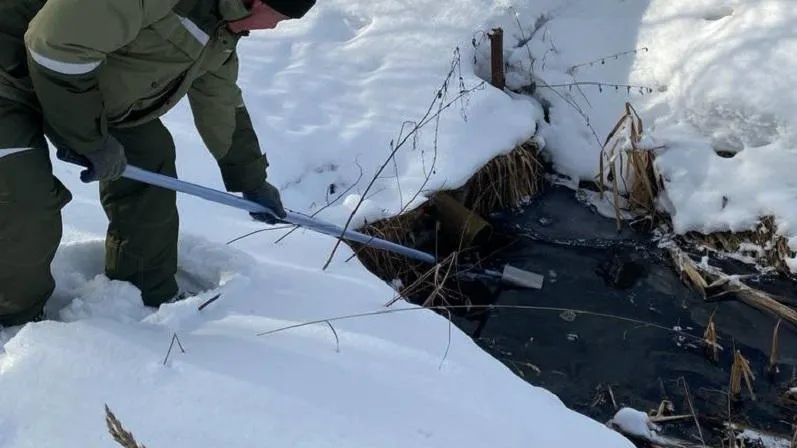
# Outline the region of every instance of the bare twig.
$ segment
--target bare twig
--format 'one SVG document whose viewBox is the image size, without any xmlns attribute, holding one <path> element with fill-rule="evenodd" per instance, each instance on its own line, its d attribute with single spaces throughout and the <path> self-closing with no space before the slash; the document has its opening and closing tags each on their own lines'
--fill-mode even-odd
<svg viewBox="0 0 797 448">
<path fill-rule="evenodd" d="M 355 160 L 355 163 L 359 169 L 359 174 L 357 179 L 342 192 L 336 196 L 333 200 L 329 202 L 325 205 L 320 208 L 311 215 L 311 217 L 314 217 L 326 209 L 334 204 L 339 200 L 350 192 L 353 188 L 357 186 L 363 177 L 364 171 L 358 160 Z M 293 228 L 287 232 L 273 243 L 276 244 L 280 242 L 300 227 L 298 226 L 293 226 Z"/>
<path fill-rule="evenodd" d="M 120 422 L 112 412 L 107 404 L 105 404 L 106 424 L 109 432 L 115 441 L 125 448 L 146 448 L 145 445 L 138 443 L 131 432 L 126 431 Z"/>
<path fill-rule="evenodd" d="M 697 429 L 700 440 L 703 446 L 706 446 L 706 444 L 696 411 L 695 410 L 689 389 L 688 385 L 684 377 L 680 377 L 678 381 L 683 383 L 683 387 L 685 395 L 686 400 L 691 414 L 694 419 L 695 424 Z"/>
<path fill-rule="evenodd" d="M 173 336 L 170 343 L 169 348 L 165 357 L 163 361 L 163 365 L 165 366 L 167 362 L 171 352 L 173 348 L 174 343 L 177 342 L 178 346 L 183 354 L 185 351 L 176 333 L 173 333 Z"/>
<path fill-rule="evenodd" d="M 640 85 L 634 85 L 619 83 L 611 83 L 596 81 L 575 81 L 570 83 L 556 84 L 546 84 L 542 87 L 550 88 L 565 87 L 570 88 L 580 86 L 597 86 L 599 90 L 602 93 L 604 88 L 612 89 L 613 87 L 617 91 L 624 88 L 629 94 L 633 88 L 633 90 L 638 90 L 641 94 L 648 93 L 652 93 L 653 89 L 649 87 Z"/>
<path fill-rule="evenodd" d="M 281 226 L 269 227 L 260 229 L 244 234 L 226 242 L 225 244 L 228 245 L 238 241 L 249 237 L 262 232 L 273 231 L 285 229 L 290 229 L 294 225 L 279 225 Z"/>
<path fill-rule="evenodd" d="M 209 305 L 217 300 L 221 295 L 221 293 L 218 293 L 203 303 L 198 307 L 198 311 L 201 311 Z"/>
<path fill-rule="evenodd" d="M 337 332 L 331 322 L 328 321 L 326 322 L 333 333 L 334 336 L 336 340 L 336 352 L 340 353 L 340 340 L 338 336 Z"/>
<path fill-rule="evenodd" d="M 566 73 L 572 76 L 578 68 L 588 66 L 592 66 L 598 63 L 605 65 L 606 61 L 610 59 L 618 60 L 620 56 L 631 55 L 631 54 L 635 55 L 641 50 L 647 52 L 650 50 L 646 47 L 641 47 L 643 48 L 620 52 L 616 53 L 612 55 L 602 57 L 583 63 L 574 65 L 569 68 Z"/>
<path fill-rule="evenodd" d="M 367 194 L 375 183 L 378 177 L 390 163 L 397 152 L 402 148 L 409 138 L 416 137 L 417 131 L 431 121 L 439 117 L 442 112 L 452 106 L 455 102 L 481 87 L 485 83 L 481 83 L 476 86 L 466 90 L 461 90 L 456 97 L 452 100 L 439 107 L 437 113 L 432 113 L 433 108 L 438 101 L 442 100 L 447 91 L 450 80 L 457 68 L 460 62 L 459 55 L 458 47 L 455 52 L 456 56 L 448 75 L 442 85 L 438 90 L 433 100 L 430 104 L 426 112 L 419 122 L 414 125 L 410 133 L 401 138 L 397 144 L 391 144 L 392 150 L 386 159 L 377 170 L 349 216 L 342 230 L 345 234 L 351 224 L 351 222 L 364 201 Z M 342 235 L 337 240 L 327 260 L 323 266 L 324 271 L 329 266 L 342 240 Z"/>
<path fill-rule="evenodd" d="M 453 310 L 457 309 L 472 310 L 481 309 L 488 310 L 511 309 L 555 312 L 560 313 L 566 311 L 579 314 L 616 320 L 637 324 L 643 327 L 653 328 L 676 334 L 696 342 L 702 341 L 702 337 L 691 334 L 665 326 L 632 318 L 622 316 L 570 308 L 522 305 L 501 305 L 495 304 L 483 305 L 470 304 L 466 305 L 452 305 L 382 309 L 375 311 L 343 315 L 304 322 L 257 333 L 257 336 L 263 336 L 315 324 L 366 317 L 404 312 L 438 310 Z"/>
</svg>

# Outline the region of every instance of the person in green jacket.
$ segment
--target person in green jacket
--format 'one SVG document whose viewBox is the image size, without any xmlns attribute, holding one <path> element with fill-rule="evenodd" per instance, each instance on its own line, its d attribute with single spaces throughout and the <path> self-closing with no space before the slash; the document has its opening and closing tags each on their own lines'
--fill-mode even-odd
<svg viewBox="0 0 797 448">
<path fill-rule="evenodd" d="M 226 189 L 273 209 L 276 215 L 251 214 L 255 218 L 272 224 L 285 215 L 278 190 L 266 181 L 268 161 L 258 142 L 237 79 L 239 64 L 237 43 L 252 30 L 272 29 L 283 20 L 302 18 L 315 4 L 312 0 L 5 0 L 0 3 L 0 326 L 19 325 L 42 318 L 44 306 L 56 287 L 50 267 L 62 236 L 62 208 L 72 200 L 71 193 L 53 173 L 47 140 L 54 145 L 59 158 L 77 157 L 87 162 L 89 179 L 99 182 L 100 201 L 108 219 L 105 249 L 105 273 L 109 278 L 129 282 L 139 288 L 145 305 L 156 307 L 179 296 L 176 280 L 179 219 L 175 192 L 119 177 L 128 164 L 176 178 L 174 141 L 160 118 L 186 96 L 199 134 L 216 161 Z"/>
</svg>

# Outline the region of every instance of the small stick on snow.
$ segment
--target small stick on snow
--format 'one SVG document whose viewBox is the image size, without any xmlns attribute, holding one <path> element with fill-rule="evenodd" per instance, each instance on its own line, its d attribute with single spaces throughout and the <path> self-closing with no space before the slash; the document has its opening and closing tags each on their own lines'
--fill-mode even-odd
<svg viewBox="0 0 797 448">
<path fill-rule="evenodd" d="M 206 307 L 217 300 L 221 295 L 221 293 L 219 293 L 214 296 L 202 304 L 198 307 L 198 311 L 201 311 Z"/>
<path fill-rule="evenodd" d="M 165 366 L 167 362 L 175 342 L 176 341 L 182 353 L 186 353 L 176 333 L 173 333 L 173 336 L 168 350 L 163 362 L 164 367 Z"/>
<path fill-rule="evenodd" d="M 329 321 L 325 321 L 330 328 L 336 340 L 336 352 L 340 353 L 340 341 L 337 333 L 333 325 Z"/>
</svg>

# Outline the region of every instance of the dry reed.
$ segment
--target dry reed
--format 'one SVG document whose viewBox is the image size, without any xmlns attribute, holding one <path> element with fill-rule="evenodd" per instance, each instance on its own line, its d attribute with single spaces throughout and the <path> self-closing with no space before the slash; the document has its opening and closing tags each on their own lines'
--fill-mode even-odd
<svg viewBox="0 0 797 448">
<path fill-rule="evenodd" d="M 652 220 L 657 220 L 656 199 L 663 186 L 659 176 L 655 173 L 653 148 L 646 148 L 641 145 L 644 132 L 644 123 L 630 103 L 626 103 L 624 113 L 605 139 L 600 155 L 599 172 L 595 180 L 603 199 L 607 182 L 609 183 L 619 230 L 622 221 L 621 212 L 625 211 L 643 215 Z"/>
<path fill-rule="evenodd" d="M 782 319 L 779 319 L 774 327 L 772 340 L 771 351 L 769 362 L 769 370 L 771 374 L 777 373 L 777 369 L 779 356 L 779 330 Z"/>
<path fill-rule="evenodd" d="M 437 244 L 439 223 L 431 212 L 436 194 L 448 194 L 474 213 L 483 216 L 500 209 L 510 209 L 537 195 L 540 190 L 543 177 L 543 166 L 539 159 L 539 146 L 532 139 L 519 145 L 506 154 L 493 158 L 458 189 L 441 191 L 432 195 L 431 199 L 418 208 L 389 218 L 366 224 L 358 230 L 366 234 L 410 247 L 417 247 L 423 244 Z M 456 263 L 457 252 L 462 250 L 461 244 L 442 253 L 434 253 L 439 258 L 454 257 L 431 267 L 409 260 L 404 256 L 380 249 L 352 243 L 357 257 L 370 270 L 382 278 L 397 279 L 403 284 L 398 291 L 405 296 L 422 291 L 429 291 L 444 303 L 455 300 L 461 301 L 466 299 L 459 292 L 443 286 L 444 281 L 450 277 L 440 273 L 451 269 L 451 263 Z M 435 227 L 434 236 L 428 237 L 428 227 Z M 419 235 L 427 233 L 425 241 L 419 240 Z M 459 235 L 451 235 L 455 240 Z"/>
<path fill-rule="evenodd" d="M 722 348 L 719 346 L 718 341 L 714 319 L 715 310 L 710 317 L 704 333 L 704 344 L 707 352 L 711 352 L 711 358 L 713 362 L 718 362 L 718 350 Z"/>
<path fill-rule="evenodd" d="M 543 176 L 543 166 L 539 159 L 539 147 L 532 139 L 519 145 L 507 154 L 493 158 L 467 181 L 464 186 L 451 193 L 455 197 L 461 197 L 463 205 L 480 215 L 484 216 L 499 209 L 510 209 L 537 195 L 541 187 Z"/>
<path fill-rule="evenodd" d="M 109 432 L 115 441 L 125 448 L 146 448 L 144 444 L 139 444 L 135 439 L 132 433 L 126 431 L 120 422 L 107 405 L 105 405 L 106 421 Z"/>
<path fill-rule="evenodd" d="M 743 378 L 753 401 L 757 399 L 753 390 L 752 383 L 754 376 L 748 360 L 743 356 L 739 350 L 736 350 L 731 370 L 730 385 L 730 393 L 732 397 L 740 398 L 741 394 L 741 382 Z"/>
</svg>

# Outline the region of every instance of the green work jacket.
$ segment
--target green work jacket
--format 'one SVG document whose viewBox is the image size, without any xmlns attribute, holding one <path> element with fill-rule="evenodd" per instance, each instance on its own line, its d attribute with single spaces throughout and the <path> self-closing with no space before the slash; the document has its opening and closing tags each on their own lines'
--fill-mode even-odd
<svg viewBox="0 0 797 448">
<path fill-rule="evenodd" d="M 0 95 L 40 109 L 59 143 L 82 155 L 101 149 L 111 127 L 131 127 L 162 116 L 187 96 L 198 132 L 219 164 L 227 191 L 243 191 L 259 187 L 265 179 L 268 161 L 259 144 L 237 82 L 239 66 L 237 45 L 241 37 L 228 30 L 226 22 L 244 18 L 249 13 L 240 0 L 3 0 L 0 6 Z"/>
</svg>

